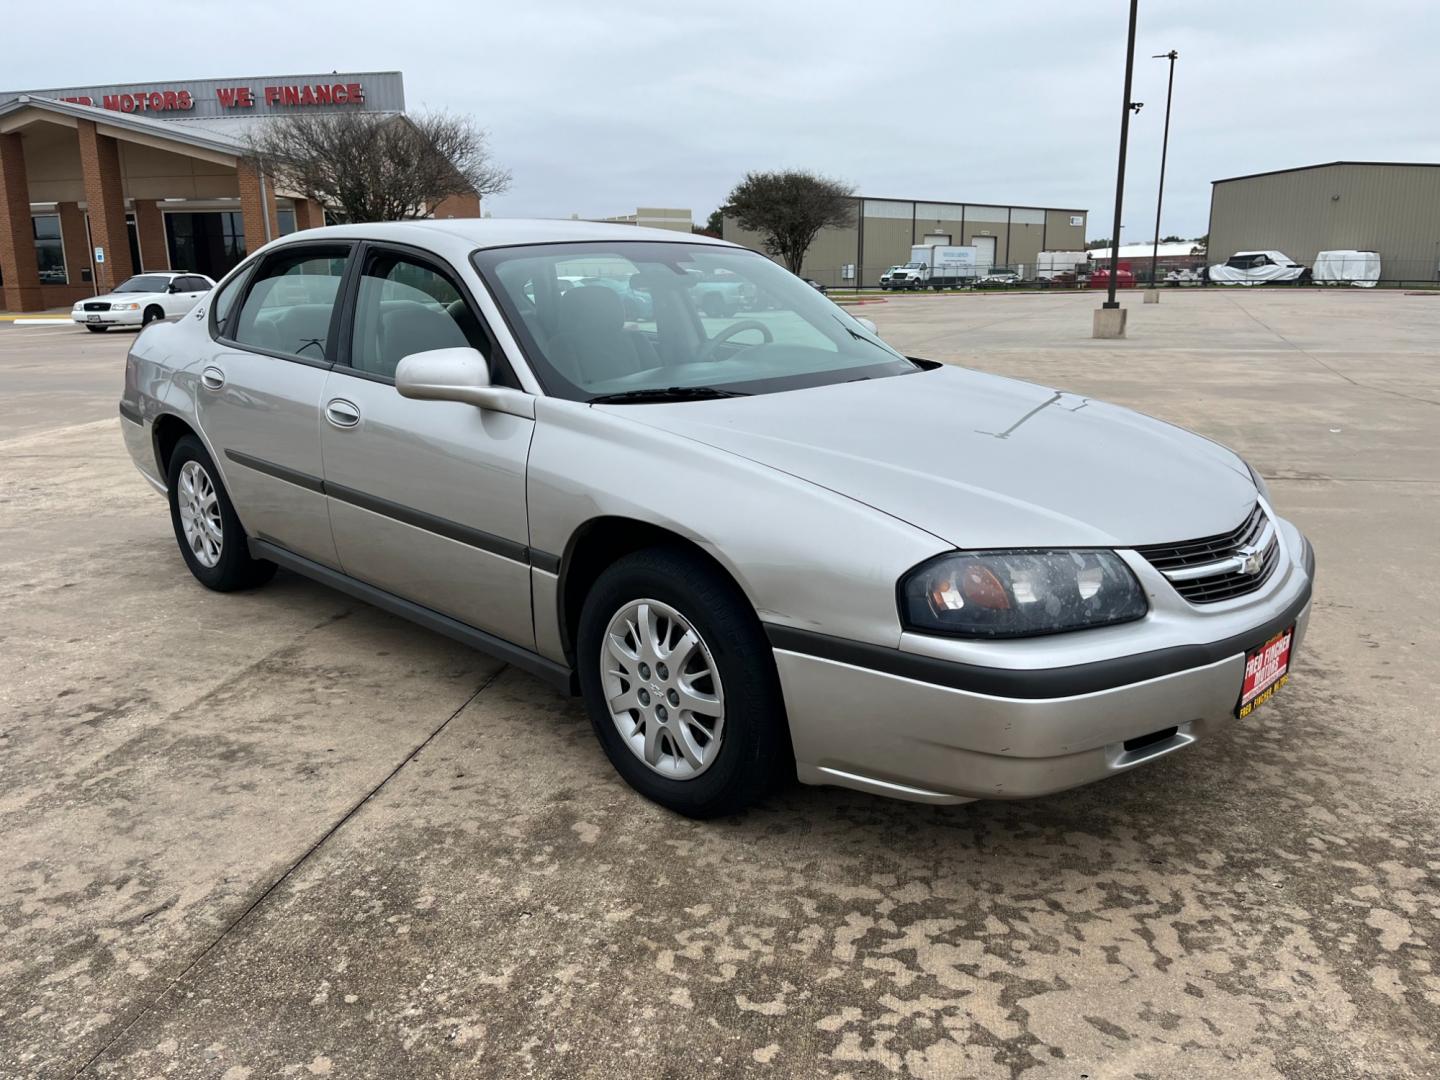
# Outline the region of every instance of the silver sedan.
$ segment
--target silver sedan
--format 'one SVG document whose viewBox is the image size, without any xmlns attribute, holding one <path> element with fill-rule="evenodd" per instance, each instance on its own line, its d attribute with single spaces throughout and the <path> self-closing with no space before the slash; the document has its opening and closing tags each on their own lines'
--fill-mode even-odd
<svg viewBox="0 0 1440 1080">
<path fill-rule="evenodd" d="M 221 591 L 259 586 L 282 566 L 483 649 L 582 697 L 602 747 L 619 773 L 643 795 L 693 817 L 735 812 L 787 777 L 929 803 L 1037 796 L 1113 775 L 1191 745 L 1250 713 L 1284 685 L 1309 618 L 1314 556 L 1300 531 L 1275 513 L 1262 480 L 1229 449 L 1154 419 L 1072 394 L 900 355 L 860 321 L 761 255 L 702 237 L 580 222 L 449 221 L 331 227 L 292 234 L 254 253 L 183 319 L 144 330 L 128 356 L 120 426 L 137 467 L 167 499 L 181 555 L 200 583 Z M 723 285 L 746 303 L 718 314 L 702 300 Z"/>
</svg>

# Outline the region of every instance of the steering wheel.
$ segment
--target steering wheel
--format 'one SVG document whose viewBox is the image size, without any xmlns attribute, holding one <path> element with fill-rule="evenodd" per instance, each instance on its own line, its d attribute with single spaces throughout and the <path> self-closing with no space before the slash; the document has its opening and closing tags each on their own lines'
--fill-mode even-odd
<svg viewBox="0 0 1440 1080">
<path fill-rule="evenodd" d="M 766 324 L 754 319 L 736 321 L 723 329 L 701 347 L 694 362 L 698 363 L 709 361 L 713 352 L 718 345 L 747 330 L 758 330 L 762 336 L 762 343 L 767 344 L 773 343 L 774 339 L 772 332 Z"/>
</svg>

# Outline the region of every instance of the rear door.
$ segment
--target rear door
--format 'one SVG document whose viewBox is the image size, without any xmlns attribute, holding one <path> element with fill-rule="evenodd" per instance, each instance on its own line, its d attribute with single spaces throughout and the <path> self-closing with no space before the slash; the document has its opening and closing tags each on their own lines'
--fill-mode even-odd
<svg viewBox="0 0 1440 1080">
<path fill-rule="evenodd" d="M 337 348 L 340 288 L 352 244 L 318 243 L 288 245 L 267 256 L 249 276 L 241 302 L 225 304 L 225 318 L 213 326 L 218 346 L 201 368 L 195 393 L 201 427 L 213 449 L 238 514 L 247 532 L 332 568 L 338 563 L 322 486 L 320 405 L 326 377 Z"/>
<path fill-rule="evenodd" d="M 340 564 L 348 575 L 519 645 L 534 649 L 524 476 L 534 421 L 465 404 L 401 398 L 394 386 L 395 368 L 405 355 L 440 348 L 473 346 L 489 359 L 494 383 L 517 385 L 454 270 L 430 254 L 403 247 L 367 243 L 353 284 L 353 325 L 337 365 L 328 373 L 323 393 L 321 435 L 329 513 Z"/>
</svg>

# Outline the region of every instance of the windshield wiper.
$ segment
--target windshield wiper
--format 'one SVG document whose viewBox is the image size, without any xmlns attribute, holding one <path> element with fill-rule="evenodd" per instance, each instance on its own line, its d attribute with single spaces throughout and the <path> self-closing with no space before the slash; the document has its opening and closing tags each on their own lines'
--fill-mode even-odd
<svg viewBox="0 0 1440 1080">
<path fill-rule="evenodd" d="M 590 404 L 652 403 L 676 401 L 688 401 L 751 396 L 747 393 L 707 386 L 673 386 L 664 388 L 650 388 L 603 394 L 590 399 Z"/>
</svg>

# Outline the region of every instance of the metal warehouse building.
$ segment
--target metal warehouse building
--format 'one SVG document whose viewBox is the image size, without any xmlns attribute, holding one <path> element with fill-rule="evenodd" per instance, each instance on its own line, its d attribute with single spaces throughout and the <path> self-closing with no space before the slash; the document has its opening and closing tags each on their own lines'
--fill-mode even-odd
<svg viewBox="0 0 1440 1080">
<path fill-rule="evenodd" d="M 977 246 L 977 263 L 996 267 L 1021 265 L 1032 270 L 1040 250 L 1082 251 L 1085 245 L 1087 210 L 984 204 L 887 199 L 856 196 L 855 224 L 847 228 L 822 230 L 808 252 L 801 273 L 827 286 L 846 285 L 877 286 L 880 275 L 891 266 L 908 262 L 912 244 L 948 244 Z M 723 238 L 762 251 L 760 235 L 742 229 L 728 214 L 724 219 Z"/>
<path fill-rule="evenodd" d="M 1209 244 L 1209 262 L 1222 262 L 1238 251 L 1277 249 L 1299 262 L 1311 264 L 1320 250 L 1355 250 L 1379 252 L 1383 280 L 1435 281 L 1440 278 L 1440 163 L 1335 162 L 1213 181 Z"/>
</svg>

